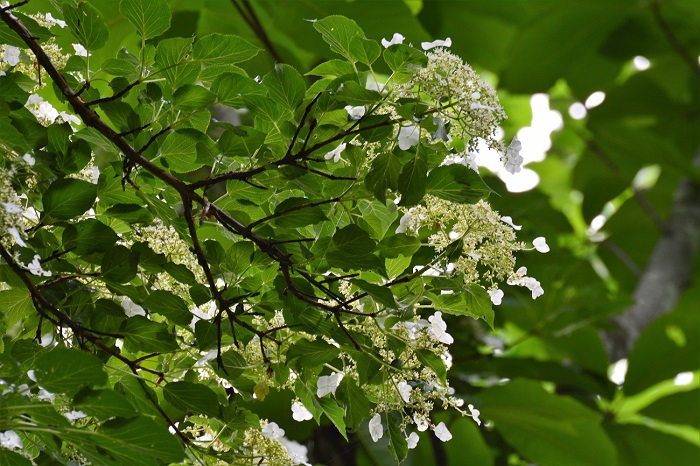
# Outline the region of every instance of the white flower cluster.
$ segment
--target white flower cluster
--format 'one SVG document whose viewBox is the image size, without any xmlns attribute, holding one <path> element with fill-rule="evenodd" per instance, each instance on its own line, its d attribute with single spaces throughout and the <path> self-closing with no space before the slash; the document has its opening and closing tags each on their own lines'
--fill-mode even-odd
<svg viewBox="0 0 700 466">
<path fill-rule="evenodd" d="M 21 207 L 20 198 L 14 190 L 11 183 L 14 173 L 14 169 L 7 170 L 0 167 L 0 236 L 4 237 L 7 233 L 16 244 L 23 247 L 27 246 L 24 240 L 25 236 L 24 232 L 25 224 L 23 215 L 25 210 Z M 34 160 L 29 156 L 32 161 Z"/>
</svg>

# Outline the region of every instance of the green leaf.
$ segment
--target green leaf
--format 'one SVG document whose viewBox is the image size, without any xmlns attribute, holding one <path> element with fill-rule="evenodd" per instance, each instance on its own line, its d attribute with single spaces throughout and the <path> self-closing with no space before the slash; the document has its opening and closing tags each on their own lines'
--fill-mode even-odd
<svg viewBox="0 0 700 466">
<path fill-rule="evenodd" d="M 330 50 L 337 53 L 354 62 L 352 55 L 352 40 L 356 37 L 364 38 L 365 34 L 355 21 L 339 15 L 333 15 L 317 21 L 313 21 L 313 26 L 322 36 L 323 40 L 330 45 Z"/>
<path fill-rule="evenodd" d="M 115 232 L 108 226 L 96 219 L 86 219 L 75 224 L 67 226 L 62 235 L 63 246 L 66 250 L 73 249 L 74 254 L 81 255 L 99 252 L 103 252 L 113 246 L 119 238 Z"/>
<path fill-rule="evenodd" d="M 180 38 L 172 38 L 159 41 L 156 51 L 155 60 L 158 69 L 153 72 L 151 76 L 164 76 L 169 84 L 174 89 L 186 84 L 194 84 L 201 71 L 201 64 L 190 61 L 189 58 L 192 48 L 192 39 Z"/>
<path fill-rule="evenodd" d="M 489 324 L 489 326 L 493 329 L 494 318 L 495 316 L 493 309 L 491 300 L 486 289 L 477 284 L 470 284 L 466 286 L 466 290 L 463 294 L 465 298 L 467 313 L 475 319 L 481 318 Z"/>
<path fill-rule="evenodd" d="M 211 34 L 201 38 L 195 43 L 193 51 L 193 60 L 200 62 L 207 66 L 214 65 L 226 65 L 238 63 L 248 60 L 256 55 L 260 49 L 241 38 L 235 35 Z"/>
<path fill-rule="evenodd" d="M 95 390 L 85 388 L 76 394 L 73 400 L 73 404 L 74 408 L 101 420 L 107 420 L 114 417 L 129 418 L 136 416 L 138 413 L 130 403 L 121 395 L 111 389 Z"/>
<path fill-rule="evenodd" d="M 344 377 L 340 384 L 336 390 L 336 397 L 343 402 L 346 411 L 345 416 L 345 420 L 348 426 L 352 428 L 358 428 L 370 414 L 370 402 L 365 393 L 351 377 Z"/>
<path fill-rule="evenodd" d="M 137 204 L 129 204 L 117 203 L 105 211 L 104 215 L 121 220 L 130 224 L 136 224 L 140 223 L 145 224 L 150 224 L 153 220 L 153 214 L 148 210 L 142 206 Z"/>
<path fill-rule="evenodd" d="M 93 51 L 105 46 L 109 38 L 109 30 L 100 12 L 88 2 L 82 2 L 75 4 L 66 2 L 61 5 L 63 15 L 68 27 L 74 35 L 80 44 L 90 51 Z"/>
<path fill-rule="evenodd" d="M 543 465 L 558 465 L 565 464 L 588 465 L 616 464 L 616 454 L 615 447 L 601 426 L 601 416 L 579 403 L 568 397 L 550 394 L 543 389 L 538 382 L 523 380 L 514 380 L 504 385 L 491 387 L 482 391 L 479 397 L 484 407 L 482 416 L 494 422 L 496 429 L 508 443 L 517 449 L 532 462 Z"/>
<path fill-rule="evenodd" d="M 163 393 L 166 400 L 175 407 L 185 411 L 197 414 L 202 414 L 211 417 L 219 417 L 219 403 L 216 393 L 210 388 L 202 384 L 181 381 L 168 383 L 164 388 Z"/>
<path fill-rule="evenodd" d="M 398 158 L 393 153 L 383 153 L 376 157 L 372 163 L 371 169 L 365 178 L 366 187 L 373 193 L 377 199 L 383 203 L 386 202 L 386 190 L 390 189 L 395 191 L 398 190 L 398 181 L 402 166 Z"/>
<path fill-rule="evenodd" d="M 413 236 L 401 233 L 385 237 L 378 245 L 378 249 L 385 258 L 396 258 L 400 256 L 410 257 L 420 248 L 421 244 L 420 240 Z"/>
<path fill-rule="evenodd" d="M 314 411 L 318 413 L 315 417 L 318 422 L 321 413 L 326 415 L 330 421 L 334 424 L 343 437 L 347 440 L 346 426 L 344 419 L 344 409 L 333 399 L 328 396 L 321 398 L 316 397 L 315 393 L 315 389 L 311 389 L 303 379 L 299 378 L 295 386 L 294 392 L 300 399 L 304 405 L 313 413 Z"/>
<path fill-rule="evenodd" d="M 168 291 L 162 290 L 155 290 L 143 301 L 142 305 L 151 312 L 157 313 L 166 317 L 171 321 L 176 324 L 184 326 L 188 326 L 192 320 L 192 315 L 189 310 L 187 305 L 183 299 L 176 295 Z"/>
<path fill-rule="evenodd" d="M 360 269 L 377 267 L 382 268 L 383 264 L 381 260 L 373 254 L 376 244 L 365 230 L 356 225 L 352 224 L 336 231 L 332 239 L 332 244 L 326 254 L 326 258 L 332 266 L 345 269 L 352 268 Z"/>
<path fill-rule="evenodd" d="M 428 176 L 427 181 L 426 192 L 442 199 L 458 203 L 471 204 L 478 202 L 479 200 L 487 198 L 491 191 L 476 172 L 460 164 L 453 164 L 451 165 L 438 167 L 432 170 Z"/>
<path fill-rule="evenodd" d="M 98 299 L 95 303 L 95 308 L 90 317 L 90 328 L 102 332 L 118 334 L 122 324 L 126 320 L 126 316 L 124 308 L 115 302 L 107 299 Z"/>
<path fill-rule="evenodd" d="M 311 341 L 303 339 L 290 346 L 287 352 L 287 362 L 292 363 L 296 361 L 299 367 L 309 368 L 313 368 L 332 361 L 339 355 L 340 351 L 338 348 L 320 339 Z"/>
<path fill-rule="evenodd" d="M 58 220 L 67 220 L 82 214 L 92 207 L 97 196 L 97 186 L 86 181 L 69 178 L 55 180 L 43 195 L 42 200 L 44 211 L 44 215 L 49 221 Z"/>
<path fill-rule="evenodd" d="M 700 458 L 700 448 L 676 436 L 654 430 L 644 425 L 621 424 L 611 423 L 605 427 L 617 449 L 618 455 L 618 465 L 623 466 L 647 466 L 670 465 L 692 465 L 697 463 Z"/>
<path fill-rule="evenodd" d="M 8 327 L 11 327 L 22 319 L 33 314 L 34 310 L 30 292 L 25 289 L 18 288 L 0 291 L 0 313 L 4 316 L 4 320 Z"/>
<path fill-rule="evenodd" d="M 267 91 L 266 87 L 246 76 L 235 73 L 226 73 L 216 77 L 212 83 L 211 90 L 216 96 L 218 103 L 229 106 L 243 106 L 243 101 L 240 96 L 255 95 L 253 94 L 265 95 Z"/>
<path fill-rule="evenodd" d="M 209 107 L 216 101 L 216 96 L 205 88 L 204 87 L 190 84 L 187 84 L 177 89 L 173 95 L 173 103 L 175 108 L 186 111 L 193 111 Z"/>
<path fill-rule="evenodd" d="M 404 165 L 398 179 L 398 189 L 402 196 L 399 206 L 411 206 L 420 203 L 426 193 L 427 177 L 427 160 L 423 154 L 419 154 Z"/>
<path fill-rule="evenodd" d="M 239 127 L 226 131 L 223 133 L 217 142 L 217 146 L 223 155 L 229 157 L 252 157 L 260 148 L 265 140 L 266 134 L 253 128 L 245 127 Z M 260 196 L 259 191 L 265 191 L 256 188 L 252 188 L 257 191 L 256 196 Z M 242 182 L 235 182 L 242 186 Z M 249 184 L 244 186 L 250 187 Z"/>
<path fill-rule="evenodd" d="M 422 52 L 410 46 L 402 44 L 397 44 L 384 50 L 383 55 L 385 61 L 392 71 L 400 73 L 408 73 L 415 69 L 425 66 L 428 62 L 427 56 Z"/>
<path fill-rule="evenodd" d="M 261 83 L 269 89 L 268 96 L 282 105 L 291 111 L 294 111 L 304 98 L 306 90 L 306 86 L 302 77 L 296 69 L 286 64 L 276 64 L 274 70 L 266 75 Z"/>
<path fill-rule="evenodd" d="M 202 167 L 204 164 L 198 161 L 198 144 L 204 141 L 206 136 L 198 131 L 190 129 L 186 129 L 170 133 L 163 143 L 160 150 L 160 163 L 176 172 L 184 173 L 196 170 Z"/>
<path fill-rule="evenodd" d="M 326 77 L 338 77 L 354 73 L 352 64 L 344 60 L 337 59 L 333 59 L 321 63 L 310 71 L 306 73 L 306 75 Z"/>
<path fill-rule="evenodd" d="M 170 24 L 171 14 L 169 5 L 166 0 L 121 0 L 119 7 L 120 14 L 129 21 L 143 39 L 150 39 L 158 36 L 162 34 L 170 28 Z"/>
<path fill-rule="evenodd" d="M 370 65 L 376 61 L 381 54 L 382 48 L 377 41 L 357 36 L 351 40 L 350 47 L 350 52 L 354 61 L 358 61 L 367 65 Z"/>
<path fill-rule="evenodd" d="M 6 448 L 0 448 L 0 464 L 11 466 L 31 466 L 33 465 L 32 461 L 25 457 L 21 455 Z"/>
<path fill-rule="evenodd" d="M 117 283 L 125 283 L 130 281 L 136 276 L 138 261 L 138 257 L 131 250 L 121 245 L 117 245 L 107 250 L 106 250 L 101 263 L 101 275 L 104 280 L 113 281 Z"/>
<path fill-rule="evenodd" d="M 276 218 L 275 223 L 278 227 L 293 229 L 325 221 L 327 218 L 320 206 L 313 206 L 299 209 Z M 275 209 L 275 213 L 279 212 L 309 203 L 311 200 L 304 198 L 289 198 L 279 204 Z"/>
<path fill-rule="evenodd" d="M 342 88 L 335 93 L 335 96 L 341 99 L 347 103 L 355 106 L 364 105 L 370 105 L 380 101 L 382 99 L 382 95 L 376 91 L 367 89 L 354 81 L 346 81 L 342 83 Z"/>
<path fill-rule="evenodd" d="M 179 347 L 173 335 L 169 330 L 166 324 L 154 322 L 143 316 L 138 315 L 133 317 L 128 318 L 122 326 L 121 332 L 124 336 L 126 349 L 133 353 L 140 351 L 145 353 L 177 351 Z"/>
<path fill-rule="evenodd" d="M 434 371 L 441 383 L 446 384 L 446 375 L 447 371 L 445 365 L 440 356 L 429 350 L 425 349 L 416 349 L 415 353 L 421 363 L 429 368 Z"/>
<path fill-rule="evenodd" d="M 128 420 L 115 420 L 107 422 L 97 430 L 99 451 L 113 459 L 111 464 L 127 464 L 135 466 L 149 466 L 160 463 L 170 464 L 181 462 L 185 457 L 183 445 L 177 437 L 169 433 L 166 427 L 145 416 L 139 416 Z"/>
<path fill-rule="evenodd" d="M 352 279 L 351 282 L 374 298 L 377 302 L 389 309 L 398 309 L 398 306 L 390 289 L 386 287 L 370 283 L 364 280 L 358 279 Z"/>
<path fill-rule="evenodd" d="M 37 382 L 48 391 L 67 394 L 71 396 L 84 386 L 92 387 L 107 383 L 107 375 L 103 369 L 103 363 L 95 356 L 77 349 L 71 349 L 59 347 L 43 353 L 38 356 L 34 366 Z"/>
<path fill-rule="evenodd" d="M 405 435 L 401 429 L 403 422 L 403 418 L 397 411 L 392 411 L 387 414 L 387 424 L 389 436 L 389 450 L 393 456 L 394 456 L 398 463 L 402 462 L 406 457 L 408 453 L 408 447 Z"/>
</svg>

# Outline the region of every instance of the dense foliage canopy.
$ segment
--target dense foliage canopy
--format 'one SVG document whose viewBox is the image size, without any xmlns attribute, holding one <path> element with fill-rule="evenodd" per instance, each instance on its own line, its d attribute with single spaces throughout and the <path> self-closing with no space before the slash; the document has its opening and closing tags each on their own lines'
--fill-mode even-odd
<svg viewBox="0 0 700 466">
<path fill-rule="evenodd" d="M 700 3 L 689 1 L 457 1 L 35 0 L 3 4 L 0 14 L 0 365 L 0 464 L 383 464 L 400 460 L 407 464 L 696 464 L 700 459 L 700 316 L 697 312 L 700 205 Z M 523 193 L 512 191 L 523 178 L 532 182 Z M 544 124 L 546 146 L 535 148 Z"/>
</svg>

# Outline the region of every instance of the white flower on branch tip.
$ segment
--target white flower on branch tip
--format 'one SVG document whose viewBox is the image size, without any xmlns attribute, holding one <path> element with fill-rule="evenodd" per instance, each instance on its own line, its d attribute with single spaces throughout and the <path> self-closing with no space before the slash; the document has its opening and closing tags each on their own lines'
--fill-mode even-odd
<svg viewBox="0 0 700 466">
<path fill-rule="evenodd" d="M 292 415 L 293 419 L 299 422 L 312 419 L 313 415 L 301 402 L 297 401 L 291 405 Z"/>
<path fill-rule="evenodd" d="M 383 48 L 388 48 L 392 45 L 402 44 L 405 38 L 404 36 L 399 33 L 394 33 L 390 41 L 384 38 L 381 40 L 381 44 L 385 47 Z"/>
<path fill-rule="evenodd" d="M 474 421 L 479 425 L 481 425 L 481 421 L 479 418 L 480 412 L 479 410 L 474 408 L 473 404 L 469 404 L 468 407 L 471 415 Z"/>
<path fill-rule="evenodd" d="M 23 160 L 30 166 L 36 165 L 35 164 L 35 158 L 30 154 L 27 153 L 22 156 Z"/>
<path fill-rule="evenodd" d="M 69 421 L 73 421 L 87 417 L 87 416 L 88 415 L 81 411 L 77 410 L 73 410 L 64 414 L 64 415 Z"/>
<path fill-rule="evenodd" d="M 4 432 L 0 432 L 0 446 L 11 450 L 14 449 L 19 449 L 23 448 L 23 444 L 21 438 L 14 430 L 9 430 Z"/>
<path fill-rule="evenodd" d="M 422 49 L 426 51 L 432 49 L 436 47 L 450 47 L 452 44 L 451 38 L 449 37 L 444 40 L 437 40 L 430 42 L 421 42 L 421 45 Z"/>
<path fill-rule="evenodd" d="M 343 377 L 343 373 L 339 373 L 335 372 L 329 376 L 320 376 L 317 383 L 317 396 L 320 398 L 330 393 L 334 395 Z"/>
<path fill-rule="evenodd" d="M 3 60 L 11 66 L 16 66 L 19 62 L 20 49 L 17 47 L 8 45 L 5 50 Z"/>
<path fill-rule="evenodd" d="M 494 305 L 500 305 L 502 301 L 504 294 L 502 290 L 495 289 L 497 290 L 486 290 L 489 295 L 491 300 Z"/>
<path fill-rule="evenodd" d="M 452 439 L 452 435 L 449 431 L 444 422 L 441 422 L 435 427 L 434 432 L 437 438 L 441 440 L 442 442 L 446 442 Z"/>
<path fill-rule="evenodd" d="M 1 203 L 6 212 L 10 213 L 11 214 L 15 214 L 22 213 L 23 209 L 18 205 L 12 202 L 5 202 Z"/>
<path fill-rule="evenodd" d="M 15 243 L 22 247 L 27 247 L 26 243 L 24 242 L 22 237 L 19 231 L 16 227 L 9 227 L 7 230 L 15 241 Z"/>
<path fill-rule="evenodd" d="M 427 419 L 424 415 L 415 412 L 413 416 L 413 419 L 416 425 L 417 429 L 417 430 L 422 432 L 427 430 L 429 426 Z"/>
<path fill-rule="evenodd" d="M 505 164 L 505 168 L 509 173 L 514 174 L 520 172 L 524 159 L 520 154 L 522 146 L 521 142 L 516 138 L 514 138 L 511 143 L 508 147 L 505 155 L 501 159 Z"/>
<path fill-rule="evenodd" d="M 344 108 L 348 114 L 351 120 L 358 120 L 362 118 L 365 114 L 366 110 L 364 106 L 351 106 L 349 105 L 344 107 Z"/>
<path fill-rule="evenodd" d="M 429 317 L 430 326 L 429 333 L 438 341 L 445 344 L 452 344 L 454 341 L 453 337 L 447 332 L 447 326 L 442 317 L 442 312 L 438 311 L 434 315 Z"/>
<path fill-rule="evenodd" d="M 521 231 L 522 227 L 521 225 L 515 225 L 513 222 L 512 217 L 508 216 L 502 216 L 500 220 L 509 225 L 514 229 L 519 231 L 520 229 Z"/>
<path fill-rule="evenodd" d="M 125 310 L 127 317 L 133 317 L 137 315 L 144 316 L 146 315 L 145 310 L 140 306 L 135 303 L 129 298 L 125 297 L 121 302 L 122 306 Z"/>
<path fill-rule="evenodd" d="M 419 441 L 420 438 L 417 433 L 413 432 L 409 436 L 406 440 L 407 440 L 407 445 L 408 449 L 414 449 L 417 445 Z"/>
<path fill-rule="evenodd" d="M 376 442 L 383 437 L 383 427 L 381 423 L 381 417 L 379 414 L 375 414 L 369 423 L 369 430 L 372 440 Z"/>
<path fill-rule="evenodd" d="M 546 253 L 550 251 L 550 249 L 546 242 L 546 239 L 543 237 L 538 237 L 533 240 L 533 244 L 536 250 L 542 253 Z"/>
<path fill-rule="evenodd" d="M 420 128 L 414 125 L 409 125 L 407 126 L 402 126 L 399 132 L 398 137 L 398 142 L 399 148 L 403 150 L 407 150 L 412 147 L 418 145 L 420 138 Z"/>
<path fill-rule="evenodd" d="M 54 26 L 52 25 L 57 25 L 61 28 L 65 28 L 67 24 L 65 21 L 53 18 L 52 14 L 50 12 L 45 15 L 46 22 L 50 24 L 48 25 Z"/>
<path fill-rule="evenodd" d="M 410 403 L 410 396 L 412 389 L 412 387 L 407 383 L 403 381 L 402 381 L 397 384 L 397 386 L 398 390 L 401 397 L 406 403 Z"/>
<path fill-rule="evenodd" d="M 91 56 L 91 52 L 90 54 L 87 49 L 82 45 L 78 43 L 73 43 L 72 45 L 75 51 L 75 55 L 77 56 L 86 57 Z"/>
<path fill-rule="evenodd" d="M 263 427 L 261 431 L 262 435 L 268 438 L 273 439 L 279 439 L 285 435 L 285 431 L 281 428 L 274 422 L 269 422 Z"/>
<path fill-rule="evenodd" d="M 341 156 L 342 153 L 346 147 L 346 143 L 341 143 L 340 145 L 331 151 L 325 154 L 324 158 L 327 160 L 331 160 L 332 159 L 334 163 L 338 163 L 341 160 L 345 161 L 343 160 Z"/>
<path fill-rule="evenodd" d="M 39 276 L 44 276 L 46 277 L 51 276 L 52 272 L 50 271 L 43 270 L 42 266 L 40 261 L 41 259 L 40 255 L 36 254 L 33 259 L 31 263 L 27 265 L 27 269 L 34 275 Z"/>
</svg>

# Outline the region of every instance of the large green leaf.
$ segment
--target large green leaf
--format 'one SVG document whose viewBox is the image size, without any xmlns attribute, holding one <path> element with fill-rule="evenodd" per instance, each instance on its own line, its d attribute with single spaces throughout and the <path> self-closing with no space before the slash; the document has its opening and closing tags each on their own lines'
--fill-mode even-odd
<svg viewBox="0 0 700 466">
<path fill-rule="evenodd" d="M 192 320 L 192 315 L 189 311 L 187 304 L 182 298 L 166 290 L 155 290 L 142 302 L 143 306 L 150 311 L 160 314 L 166 317 L 174 323 L 184 326 L 188 326 Z"/>
<path fill-rule="evenodd" d="M 263 79 L 262 84 L 268 88 L 268 95 L 273 99 L 291 111 L 294 111 L 298 105 L 302 102 L 306 91 L 306 87 L 303 79 L 299 72 L 291 66 L 284 64 L 277 64 L 272 72 L 268 73 Z"/>
<path fill-rule="evenodd" d="M 459 163 L 446 166 L 438 167 L 432 170 L 428 176 L 427 181 L 426 192 L 439 198 L 458 203 L 471 204 L 488 197 L 490 190 L 476 172 Z"/>
<path fill-rule="evenodd" d="M 364 38 L 365 36 L 361 28 L 352 20 L 339 15 L 335 15 L 313 22 L 314 28 L 321 33 L 323 40 L 327 42 L 330 46 L 331 51 L 335 52 L 343 56 L 353 62 L 353 52 L 352 41 L 357 37 Z"/>
<path fill-rule="evenodd" d="M 333 235 L 331 247 L 326 254 L 326 258 L 332 266 L 343 268 L 357 268 L 361 269 L 365 268 L 382 267 L 383 263 L 373 252 L 376 246 L 375 242 L 366 231 L 356 225 L 352 224 L 339 230 Z"/>
<path fill-rule="evenodd" d="M 423 198 L 426 192 L 427 176 L 427 161 L 425 156 L 421 153 L 404 165 L 398 179 L 398 189 L 401 194 L 400 206 L 410 206 L 418 204 Z"/>
<path fill-rule="evenodd" d="M 169 29 L 171 17 L 170 8 L 166 0 L 121 0 L 119 6 L 119 11 L 132 25 L 143 39 L 150 39 L 159 36 Z"/>
<path fill-rule="evenodd" d="M 484 389 L 479 395 L 482 405 L 482 418 L 493 421 L 496 429 L 510 445 L 514 447 L 529 460 L 542 465 L 558 465 L 565 464 L 588 465 L 616 464 L 616 453 L 615 446 L 602 428 L 602 416 L 570 398 L 548 393 L 536 382 L 519 379 L 500 386 Z"/>
<path fill-rule="evenodd" d="M 140 351 L 145 353 L 158 352 L 164 352 L 177 351 L 179 347 L 172 333 L 164 323 L 160 323 L 154 322 L 143 316 L 137 315 L 136 316 L 128 318 L 122 326 L 120 333 L 124 335 L 126 348 L 132 352 L 136 352 Z"/>
<path fill-rule="evenodd" d="M 194 46 L 192 59 L 208 66 L 215 65 L 226 65 L 233 64 L 245 61 L 257 55 L 259 49 L 238 36 L 221 34 L 211 34 L 201 38 L 196 42 Z"/>
<path fill-rule="evenodd" d="M 174 406 L 185 411 L 212 417 L 219 417 L 219 404 L 216 393 L 210 388 L 201 384 L 182 381 L 168 383 L 164 388 L 163 394 L 166 400 Z"/>
<path fill-rule="evenodd" d="M 287 362 L 292 364 L 295 360 L 300 367 L 313 368 L 332 361 L 339 355 L 340 351 L 338 348 L 322 340 L 315 340 L 311 341 L 303 339 L 290 346 L 287 352 Z"/>
<path fill-rule="evenodd" d="M 69 28 L 78 40 L 88 51 L 93 51 L 105 46 L 109 38 L 109 30 L 100 12 L 89 3 L 85 2 L 74 3 L 72 2 L 63 2 L 62 9 L 64 18 Z"/>
<path fill-rule="evenodd" d="M 44 210 L 44 215 L 48 221 L 57 220 L 67 220 L 82 214 L 92 207 L 97 196 L 97 187 L 91 183 L 81 180 L 69 178 L 55 180 L 43 195 L 42 199 Z"/>
<path fill-rule="evenodd" d="M 51 392 L 64 393 L 71 396 L 81 388 L 86 386 L 90 387 L 102 385 L 107 382 L 107 375 L 103 369 L 103 363 L 96 357 L 80 350 L 59 347 L 38 356 L 34 366 L 37 383 Z"/>
<path fill-rule="evenodd" d="M 0 291 L 0 310 L 7 325 L 11 327 L 22 319 L 31 315 L 34 311 L 31 295 L 28 290 L 19 288 L 4 290 Z"/>
<path fill-rule="evenodd" d="M 137 272 L 138 258 L 133 252 L 124 246 L 120 245 L 116 245 L 106 250 L 101 262 L 101 272 L 103 279 L 120 283 L 124 283 L 131 280 L 135 277 Z"/>
<path fill-rule="evenodd" d="M 73 400 L 73 404 L 76 409 L 102 420 L 107 420 L 114 417 L 129 418 L 136 416 L 138 413 L 125 397 L 110 389 L 96 390 L 85 388 L 76 394 Z"/>
<path fill-rule="evenodd" d="M 391 153 L 383 153 L 376 157 L 372 163 L 371 168 L 365 179 L 365 183 L 368 189 L 372 192 L 379 201 L 386 202 L 386 191 L 389 189 L 394 191 L 398 190 L 398 185 L 399 175 L 402 169 L 402 165 L 398 157 Z"/>
</svg>

